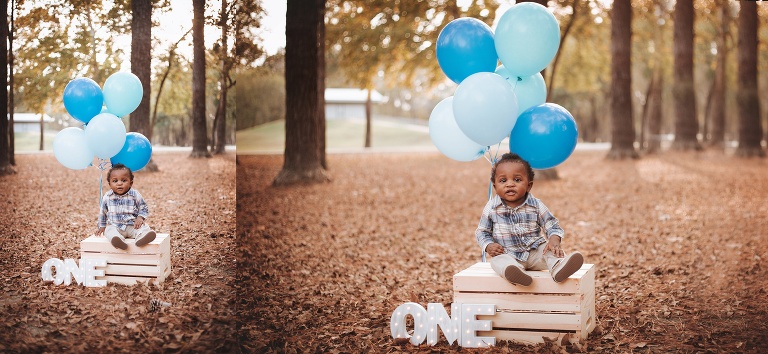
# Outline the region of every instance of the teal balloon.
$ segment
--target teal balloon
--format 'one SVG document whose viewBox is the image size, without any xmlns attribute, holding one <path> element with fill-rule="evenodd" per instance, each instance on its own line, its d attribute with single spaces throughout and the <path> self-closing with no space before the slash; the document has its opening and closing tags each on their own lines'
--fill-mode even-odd
<svg viewBox="0 0 768 354">
<path fill-rule="evenodd" d="M 125 141 L 126 131 L 125 125 L 121 119 L 110 113 L 101 113 L 95 116 L 85 128 L 85 132 L 88 143 L 92 151 L 98 158 L 107 159 L 113 156 L 119 152 L 123 146 Z"/>
<path fill-rule="evenodd" d="M 442 29 L 438 37 L 436 45 L 436 55 L 439 65 L 448 78 L 457 83 L 461 82 L 467 77 L 478 72 L 493 72 L 498 61 L 494 41 L 493 31 L 487 24 L 477 19 L 469 17 L 454 19 Z"/>
<path fill-rule="evenodd" d="M 103 87 L 104 101 L 108 111 L 116 116 L 121 117 L 128 115 L 138 107 L 143 97 L 143 87 L 138 77 L 130 72 L 119 72 L 109 76 Z"/>
<path fill-rule="evenodd" d="M 99 114 L 104 101 L 103 92 L 97 83 L 91 79 L 87 78 L 76 78 L 68 83 L 65 88 L 63 95 L 63 101 L 65 108 L 70 115 L 76 119 L 86 124 L 95 116 Z"/>
<path fill-rule="evenodd" d="M 560 31 L 558 23 L 553 14 L 548 11 L 546 7 L 531 1 L 514 5 L 505 12 L 500 18 L 495 31 L 495 48 L 501 62 L 513 76 L 528 77 L 545 69 L 556 55 L 560 42 Z"/>
<path fill-rule="evenodd" d="M 85 169 L 93 163 L 94 154 L 91 150 L 86 140 L 85 132 L 81 129 L 76 127 L 68 127 L 58 132 L 53 141 L 53 149 L 54 155 L 58 162 L 69 169 L 78 170 Z"/>
<path fill-rule="evenodd" d="M 521 113 L 530 108 L 545 103 L 547 92 L 546 85 L 543 76 L 539 73 L 523 78 L 511 75 L 507 69 L 502 64 L 496 69 L 495 73 L 503 77 L 513 86 L 518 102 L 518 109 Z"/>
<path fill-rule="evenodd" d="M 465 162 L 476 160 L 485 153 L 486 148 L 470 139 L 461 131 L 456 123 L 453 113 L 453 96 L 444 99 L 435 106 L 430 115 L 429 120 L 429 134 L 432 141 L 439 151 L 448 157 L 454 160 Z"/>
<path fill-rule="evenodd" d="M 514 126 L 518 115 L 517 100 L 512 86 L 502 77 L 494 73 L 480 72 L 467 77 L 456 89 L 453 101 L 453 113 L 458 126 L 465 135 L 475 142 L 483 146 L 488 146 L 498 143 L 506 137 Z"/>
<path fill-rule="evenodd" d="M 510 135 L 509 145 L 510 151 L 516 153 L 529 162 L 534 169 L 546 169 L 554 167 L 565 161 L 574 151 L 578 138 L 578 131 L 576 123 L 571 114 L 563 107 L 553 103 L 546 103 L 531 108 L 521 113 Z"/>
</svg>

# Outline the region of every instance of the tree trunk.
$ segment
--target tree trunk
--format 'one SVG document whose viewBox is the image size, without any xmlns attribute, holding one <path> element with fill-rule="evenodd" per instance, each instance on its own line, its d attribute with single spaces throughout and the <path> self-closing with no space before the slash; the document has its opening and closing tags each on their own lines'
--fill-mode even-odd
<svg viewBox="0 0 768 354">
<path fill-rule="evenodd" d="M 366 128 L 365 133 L 365 143 L 364 148 L 371 148 L 371 136 L 372 114 L 371 110 L 372 106 L 371 101 L 371 89 L 367 89 L 367 97 L 365 107 Z"/>
<path fill-rule="evenodd" d="M 729 49 L 727 41 L 730 36 L 730 11 L 728 1 L 721 1 L 717 4 L 720 6 L 721 22 L 721 26 L 720 37 L 717 44 L 717 53 L 715 75 L 713 82 L 713 89 L 711 93 L 711 99 L 708 103 L 710 108 L 707 112 L 710 129 L 709 145 L 723 150 L 725 146 L 725 118 L 726 104 L 725 93 L 727 89 L 726 72 Z"/>
<path fill-rule="evenodd" d="M 331 181 L 327 171 L 325 148 L 324 78 L 325 74 L 324 62 L 325 30 L 324 24 L 325 0 L 288 0 L 286 18 L 285 78 L 286 92 L 286 136 L 283 168 L 273 182 L 275 186 L 324 182 Z"/>
<path fill-rule="evenodd" d="M 9 154 L 9 136 L 14 133 L 8 129 L 8 118 L 3 116 L 0 120 L 0 176 L 15 173 L 15 171 L 10 163 Z M 8 59 L 7 55 L 2 55 L 0 63 L 0 74 L 4 79 L 5 85 L 3 85 L 2 94 L 0 101 L 4 112 L 8 112 L 8 68 L 7 64 Z M 0 38 L 8 38 L 8 29 L 7 16 L 0 16 Z M 3 53 L 7 53 L 8 45 L 6 40 L 1 40 L 0 49 Z M 4 14 L 7 14 L 8 6 L 8 1 L 3 1 Z"/>
<path fill-rule="evenodd" d="M 228 25 L 227 0 L 222 0 L 221 17 L 222 37 L 221 54 L 220 95 L 220 100 L 215 119 L 214 141 L 215 141 L 214 147 L 212 152 L 215 154 L 222 154 L 225 152 L 226 134 L 226 118 L 227 114 L 226 110 L 229 70 L 229 63 L 227 42 L 228 40 Z"/>
<path fill-rule="evenodd" d="M 131 70 L 139 79 L 142 84 L 143 92 L 141 101 L 139 105 L 130 115 L 130 130 L 144 135 L 149 141 L 153 140 L 153 128 L 150 122 L 151 69 L 151 29 L 152 25 L 151 18 L 152 6 L 150 0 L 133 0 L 131 3 L 132 17 L 131 26 L 132 35 L 131 46 Z M 151 159 L 143 169 L 144 171 L 155 172 L 159 171 L 157 164 Z"/>
<path fill-rule="evenodd" d="M 702 150 L 697 138 L 698 126 L 696 111 L 696 102 L 693 73 L 693 39 L 694 15 L 693 0 L 678 0 L 675 5 L 674 16 L 674 76 L 673 93 L 676 118 L 675 125 L 675 138 L 672 149 L 679 150 Z"/>
<path fill-rule="evenodd" d="M 607 157 L 611 159 L 638 158 L 639 157 L 634 147 L 635 133 L 633 122 L 631 83 L 631 31 L 632 9 L 629 1 L 617 1 L 613 3 L 611 26 L 611 47 L 612 57 L 611 70 L 612 76 L 611 83 L 612 145 Z"/>
<path fill-rule="evenodd" d="M 16 2 L 12 1 L 11 15 L 10 17 L 11 21 L 8 36 L 8 76 L 9 80 L 8 87 L 8 114 L 9 118 L 8 123 L 9 154 L 8 155 L 9 161 L 12 166 L 16 166 L 15 155 L 15 135 L 13 132 L 15 131 L 14 124 L 15 102 L 14 91 L 15 84 L 14 79 L 14 61 L 15 57 L 13 49 L 13 45 L 15 29 L 15 24 Z"/>
<path fill-rule="evenodd" d="M 739 86 L 737 90 L 737 100 L 739 119 L 739 144 L 736 152 L 736 156 L 747 157 L 757 156 L 765 158 L 765 151 L 761 148 L 762 133 L 758 92 L 757 52 L 758 44 L 757 32 L 758 28 L 757 7 L 756 2 L 740 2 L 740 8 L 738 24 L 738 78 Z"/>
<path fill-rule="evenodd" d="M 661 151 L 661 124 L 663 119 L 662 102 L 662 92 L 664 84 L 662 69 L 658 67 L 654 68 L 652 81 L 654 82 L 653 89 L 649 91 L 647 106 L 648 108 L 647 113 L 648 133 L 649 137 L 646 152 L 652 154 Z"/>
<path fill-rule="evenodd" d="M 204 12 L 205 0 L 193 0 L 193 9 L 194 14 L 193 23 L 193 52 L 192 113 L 191 111 L 193 136 L 191 157 L 211 157 L 207 147 L 207 132 L 205 104 L 205 59 L 204 36 Z"/>
</svg>

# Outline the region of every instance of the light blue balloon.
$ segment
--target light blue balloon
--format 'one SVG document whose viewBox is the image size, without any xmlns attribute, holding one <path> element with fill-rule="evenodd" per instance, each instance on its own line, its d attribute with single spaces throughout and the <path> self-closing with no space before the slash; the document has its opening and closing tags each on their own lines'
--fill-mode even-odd
<svg viewBox="0 0 768 354">
<path fill-rule="evenodd" d="M 151 143 L 149 141 L 144 135 L 136 132 L 130 132 L 125 135 L 125 143 L 120 151 L 110 159 L 111 164 L 113 165 L 121 163 L 133 171 L 137 171 L 145 167 L 151 159 L 152 149 Z"/>
<path fill-rule="evenodd" d="M 499 20 L 495 34 L 495 48 L 501 62 L 513 76 L 524 77 L 530 76 L 545 69 L 556 55 L 560 42 L 560 31 L 558 23 L 553 14 L 548 11 L 546 7 L 536 3 L 527 2 L 514 5 L 503 14 Z"/>
<path fill-rule="evenodd" d="M 119 72 L 111 75 L 106 81 L 103 88 L 104 100 L 108 111 L 116 116 L 121 117 L 128 115 L 138 107 L 143 97 L 143 87 L 138 77 L 130 72 Z"/>
<path fill-rule="evenodd" d="M 530 108 L 545 103 L 547 94 L 545 81 L 540 72 L 524 78 L 513 76 L 511 75 L 504 65 L 500 65 L 494 72 L 503 77 L 513 86 L 518 102 L 518 109 L 521 113 Z"/>
<path fill-rule="evenodd" d="M 458 126 L 465 135 L 475 142 L 483 146 L 488 146 L 498 143 L 506 137 L 514 126 L 518 116 L 517 99 L 512 87 L 505 79 L 494 73 L 480 72 L 467 77 L 456 89 L 453 101 L 453 113 Z"/>
<path fill-rule="evenodd" d="M 509 144 L 510 151 L 516 153 L 529 162 L 534 169 L 546 169 L 554 167 L 565 161 L 574 151 L 578 138 L 578 131 L 576 123 L 571 114 L 563 107 L 553 103 L 546 103 L 531 108 L 521 113 L 514 128 L 511 132 Z"/>
<path fill-rule="evenodd" d="M 89 146 L 86 139 L 85 133 L 82 129 L 75 127 L 68 127 L 58 132 L 53 141 L 53 150 L 55 158 L 64 166 L 70 169 L 79 170 L 87 168 L 93 161 L 94 155 Z"/>
<path fill-rule="evenodd" d="M 100 112 L 104 99 L 103 92 L 97 83 L 91 79 L 87 78 L 76 78 L 68 83 L 64 90 L 63 97 L 63 101 L 65 108 L 70 115 L 76 119 L 86 124 L 95 116 Z"/>
<path fill-rule="evenodd" d="M 498 61 L 494 40 L 493 32 L 489 26 L 478 19 L 466 17 L 453 20 L 442 29 L 438 37 L 436 47 L 436 55 L 441 68 L 448 78 L 457 83 L 461 82 L 467 77 L 478 72 L 493 72 Z"/>
<path fill-rule="evenodd" d="M 86 138 L 91 149 L 98 158 L 105 159 L 112 157 L 120 151 L 125 142 L 126 129 L 121 119 L 110 113 L 101 113 L 95 116 L 85 128 Z"/>
<path fill-rule="evenodd" d="M 432 141 L 439 151 L 448 157 L 458 161 L 467 162 L 475 160 L 482 156 L 487 151 L 485 147 L 471 140 L 461 131 L 456 123 L 453 113 L 453 96 L 444 99 L 435 106 L 430 115 L 429 120 L 429 133 Z"/>
</svg>

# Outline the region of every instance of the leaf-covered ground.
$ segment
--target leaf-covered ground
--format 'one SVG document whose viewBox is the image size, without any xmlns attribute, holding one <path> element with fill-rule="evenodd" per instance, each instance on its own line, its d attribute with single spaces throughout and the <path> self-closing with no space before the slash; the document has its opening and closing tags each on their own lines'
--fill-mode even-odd
<svg viewBox="0 0 768 354">
<path fill-rule="evenodd" d="M 625 161 L 605 160 L 606 151 L 578 151 L 558 168 L 560 180 L 535 182 L 533 193 L 547 203 L 566 231 L 565 248 L 581 251 L 597 268 L 596 290 L 597 328 L 581 346 L 552 343 L 526 347 L 503 341 L 493 350 L 471 350 L 448 345 L 444 337 L 436 347 L 396 343 L 390 336 L 389 321 L 392 311 L 403 302 L 451 304 L 453 274 L 480 260 L 473 234 L 486 199 L 489 164 L 482 159 L 471 163 L 454 162 L 437 153 L 329 155 L 328 160 L 333 183 L 275 188 L 269 185 L 282 167 L 282 156 L 239 156 L 237 169 L 238 311 L 240 349 L 245 352 L 563 352 L 767 352 L 768 344 L 768 161 L 739 159 L 715 152 L 671 153 Z M 59 292 L 81 291 L 54 289 L 36 283 L 33 288 Z"/>
<path fill-rule="evenodd" d="M 151 215 L 147 223 L 159 232 L 171 234 L 172 277 L 157 286 L 140 285 L 129 287 L 111 284 L 104 288 L 88 288 L 76 285 L 57 285 L 43 282 L 40 274 L 43 263 L 50 258 L 79 258 L 79 242 L 95 232 L 99 198 L 99 171 L 95 166 L 81 171 L 69 170 L 59 164 L 51 154 L 16 155 L 18 174 L 0 177 L 0 273 L 2 292 L 0 299 L 0 352 L 7 353 L 215 352 L 236 352 L 238 347 L 235 336 L 237 325 L 235 293 L 236 242 L 235 235 L 235 155 L 231 154 L 205 159 L 188 158 L 189 152 L 158 152 L 152 156 L 162 171 L 155 173 L 137 172 L 134 185 L 143 195 L 149 204 Z M 149 303 L 153 298 L 172 304 L 158 311 L 149 311 Z"/>
</svg>

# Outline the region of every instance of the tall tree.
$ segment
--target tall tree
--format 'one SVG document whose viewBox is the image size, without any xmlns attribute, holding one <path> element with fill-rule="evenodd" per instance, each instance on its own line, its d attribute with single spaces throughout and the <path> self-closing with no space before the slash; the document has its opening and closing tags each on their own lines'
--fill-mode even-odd
<svg viewBox="0 0 768 354">
<path fill-rule="evenodd" d="M 152 10 L 152 4 L 150 0 L 131 0 L 131 7 L 132 18 L 131 25 L 132 34 L 131 49 L 131 70 L 139 79 L 143 88 L 143 92 L 141 101 L 138 107 L 130 115 L 130 130 L 142 134 L 152 142 L 152 128 L 150 120 L 151 71 L 151 34 L 152 22 L 151 18 Z M 158 171 L 158 166 L 151 158 L 150 161 L 144 169 L 148 171 Z"/>
<path fill-rule="evenodd" d="M 220 22 L 221 30 L 221 42 L 219 45 L 220 64 L 221 68 L 219 82 L 219 99 L 213 125 L 212 153 L 217 154 L 222 154 L 225 150 L 225 133 L 227 109 L 227 92 L 233 81 L 229 77 L 229 73 L 231 65 L 231 60 L 228 54 L 228 27 L 229 9 L 227 4 L 227 0 L 221 0 Z"/>
<path fill-rule="evenodd" d="M 205 0 L 193 0 L 193 66 L 192 70 L 193 74 L 192 85 L 193 89 L 192 100 L 192 123 L 193 137 L 191 157 L 210 157 L 207 147 L 207 132 L 205 103 L 206 77 L 205 73 L 206 69 L 204 41 L 204 16 Z"/>
<path fill-rule="evenodd" d="M 635 132 L 633 122 L 631 79 L 631 34 L 632 8 L 629 1 L 615 1 L 613 5 L 611 23 L 611 51 L 612 55 L 611 72 L 611 83 L 612 145 L 607 157 L 612 159 L 639 158 L 634 148 Z"/>
<path fill-rule="evenodd" d="M 729 49 L 728 40 L 730 36 L 730 5 L 728 0 L 720 0 L 716 3 L 720 11 L 720 29 L 717 44 L 716 64 L 714 77 L 707 104 L 705 123 L 710 122 L 709 128 L 704 131 L 710 133 L 708 141 L 710 145 L 721 149 L 724 148 L 725 130 L 725 110 L 726 100 L 725 95 L 727 88 L 726 71 L 729 53 Z"/>
<path fill-rule="evenodd" d="M 762 132 L 760 120 L 760 103 L 758 93 L 758 73 L 757 69 L 758 27 L 757 6 L 755 2 L 740 2 L 740 9 L 738 23 L 738 76 L 739 86 L 737 92 L 737 100 L 739 119 L 739 144 L 736 152 L 736 156 L 749 157 L 755 156 L 765 157 L 765 151 L 761 148 Z"/>
<path fill-rule="evenodd" d="M 672 147 L 677 150 L 701 150 L 701 146 L 697 139 L 698 127 L 695 90 L 694 89 L 693 65 L 694 13 L 693 0 L 678 0 L 675 5 L 674 16 L 674 74 L 673 93 L 675 113 L 675 139 Z"/>
<path fill-rule="evenodd" d="M 284 159 L 284 166 L 272 184 L 279 186 L 297 183 L 313 183 L 330 181 L 327 169 L 325 146 L 325 114 L 324 110 L 325 72 L 325 27 L 324 20 L 326 0 L 288 0 L 286 16 L 286 43 L 285 66 L 286 101 L 286 133 Z"/>
<path fill-rule="evenodd" d="M 6 175 L 16 172 L 10 164 L 9 153 L 9 135 L 14 133 L 8 129 L 8 118 L 3 116 L 0 120 L 0 175 Z M 2 55 L 0 74 L 4 79 L 5 84 L 2 90 L 1 104 L 4 112 L 8 112 L 8 76 L 7 78 L 8 71 L 7 66 L 8 62 L 7 55 Z M 8 29 L 7 16 L 3 15 L 0 21 L 0 38 L 8 38 Z M 3 53 L 7 53 L 8 46 L 6 40 L 1 40 L 2 44 L 0 47 Z M 7 14 L 8 6 L 8 1 L 3 1 L 4 14 Z"/>
</svg>

